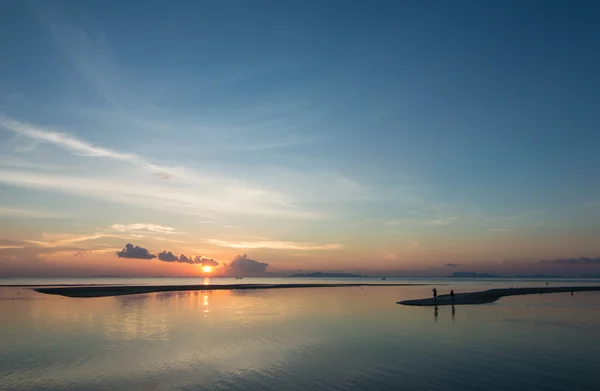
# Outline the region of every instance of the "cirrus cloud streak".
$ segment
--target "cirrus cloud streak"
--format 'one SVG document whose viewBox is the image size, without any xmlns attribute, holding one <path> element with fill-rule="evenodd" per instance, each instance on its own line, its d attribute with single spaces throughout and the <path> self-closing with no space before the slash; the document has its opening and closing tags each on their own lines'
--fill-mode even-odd
<svg viewBox="0 0 600 391">
<path fill-rule="evenodd" d="M 327 244 L 305 243 L 299 242 L 277 241 L 266 240 L 258 241 L 241 241 L 235 242 L 216 239 L 206 239 L 206 242 L 223 247 L 246 249 L 264 249 L 287 250 L 308 251 L 331 250 L 336 250 L 344 248 L 341 244 Z"/>
</svg>

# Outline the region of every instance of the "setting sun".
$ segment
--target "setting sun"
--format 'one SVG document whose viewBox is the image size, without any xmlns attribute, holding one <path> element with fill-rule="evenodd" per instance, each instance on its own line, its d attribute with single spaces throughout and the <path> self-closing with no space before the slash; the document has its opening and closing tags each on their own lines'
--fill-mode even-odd
<svg viewBox="0 0 600 391">
<path fill-rule="evenodd" d="M 208 273 L 212 272 L 213 268 L 210 266 L 203 266 L 202 268 L 203 272 Z"/>
</svg>

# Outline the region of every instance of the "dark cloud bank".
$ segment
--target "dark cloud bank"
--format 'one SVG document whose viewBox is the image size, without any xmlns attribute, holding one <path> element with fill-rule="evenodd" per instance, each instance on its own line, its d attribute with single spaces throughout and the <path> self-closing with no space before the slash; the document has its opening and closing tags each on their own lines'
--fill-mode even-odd
<svg viewBox="0 0 600 391">
<path fill-rule="evenodd" d="M 116 253 L 119 258 L 145 259 L 151 259 L 156 258 L 156 255 L 150 253 L 147 249 L 137 246 L 133 246 L 132 244 L 128 243 L 124 249 Z"/>
<path fill-rule="evenodd" d="M 169 251 L 168 253 L 166 250 L 158 254 L 158 259 L 162 261 L 169 262 L 175 262 L 179 260 L 178 257 L 171 252 Z"/>
<path fill-rule="evenodd" d="M 183 254 L 176 256 L 173 252 L 164 250 L 157 255 L 153 254 L 148 250 L 139 246 L 135 246 L 131 244 L 127 244 L 124 249 L 116 253 L 119 258 L 146 259 L 152 259 L 157 258 L 161 261 L 166 262 L 174 262 L 216 267 L 223 266 L 225 275 L 239 276 L 261 275 L 265 273 L 269 265 L 268 263 L 264 263 L 251 259 L 245 254 L 236 256 L 229 264 L 221 263 L 213 258 L 202 256 L 189 257 Z"/>
<path fill-rule="evenodd" d="M 227 274 L 232 275 L 260 275 L 265 273 L 269 265 L 268 263 L 262 263 L 248 258 L 247 253 L 242 255 L 237 255 L 234 259 L 228 266 Z"/>
<path fill-rule="evenodd" d="M 125 248 L 117 253 L 117 256 L 121 258 L 146 259 L 152 259 L 157 258 L 162 261 L 167 262 L 175 262 L 193 264 L 201 265 L 218 266 L 219 262 L 217 260 L 207 257 L 201 256 L 189 257 L 183 254 L 177 256 L 170 251 L 164 250 L 157 255 L 153 254 L 148 250 L 139 246 L 135 246 L 131 244 L 127 244 Z"/>
</svg>

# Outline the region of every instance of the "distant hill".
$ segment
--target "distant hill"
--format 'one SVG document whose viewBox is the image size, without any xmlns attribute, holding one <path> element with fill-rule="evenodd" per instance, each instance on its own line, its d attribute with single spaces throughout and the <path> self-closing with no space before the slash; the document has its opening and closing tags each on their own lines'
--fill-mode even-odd
<svg viewBox="0 0 600 391">
<path fill-rule="evenodd" d="M 487 273 L 467 272 L 455 272 L 449 277 L 460 278 L 501 278 L 502 276 Z"/>
<path fill-rule="evenodd" d="M 330 273 L 318 272 L 314 272 L 312 273 L 299 273 L 290 275 L 289 277 L 293 277 L 316 278 L 354 278 L 365 277 L 365 276 L 357 274 L 343 273 Z"/>
</svg>

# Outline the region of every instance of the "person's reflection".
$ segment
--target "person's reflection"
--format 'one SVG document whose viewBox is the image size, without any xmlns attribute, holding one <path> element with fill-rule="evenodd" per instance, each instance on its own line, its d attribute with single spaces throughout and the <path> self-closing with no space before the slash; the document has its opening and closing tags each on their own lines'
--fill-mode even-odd
<svg viewBox="0 0 600 391">
<path fill-rule="evenodd" d="M 455 319 L 455 307 L 453 303 L 452 305 L 452 310 L 451 312 L 453 322 Z"/>
<path fill-rule="evenodd" d="M 439 314 L 438 310 L 438 306 L 436 305 L 435 304 L 434 311 L 434 319 L 436 323 L 438 319 L 438 314 Z"/>
</svg>

